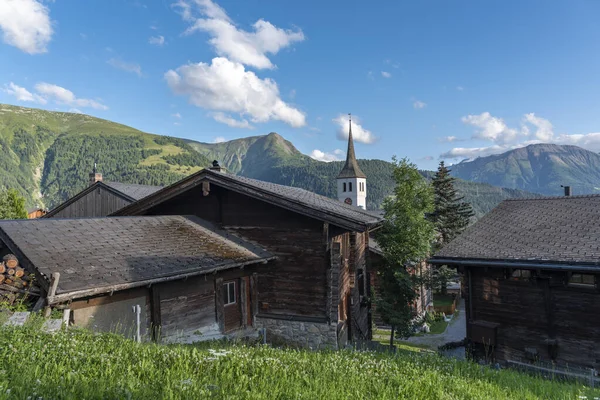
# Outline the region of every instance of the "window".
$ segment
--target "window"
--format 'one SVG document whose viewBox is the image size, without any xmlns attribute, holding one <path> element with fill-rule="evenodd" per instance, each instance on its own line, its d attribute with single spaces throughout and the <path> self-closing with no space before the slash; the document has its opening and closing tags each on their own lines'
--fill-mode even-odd
<svg viewBox="0 0 600 400">
<path fill-rule="evenodd" d="M 595 280 L 595 276 L 590 274 L 582 274 L 576 273 L 578 274 L 572 274 L 570 278 L 569 279 L 569 285 L 575 285 L 579 286 L 580 285 L 584 286 L 595 287 L 596 282 Z"/>
<path fill-rule="evenodd" d="M 347 191 L 352 192 L 352 182 L 350 182 L 348 183 L 349 187 L 349 190 Z"/>
<path fill-rule="evenodd" d="M 531 271 L 529 270 L 518 269 L 513 271 L 510 279 L 513 280 L 527 280 L 531 278 Z"/>
<path fill-rule="evenodd" d="M 227 282 L 223 284 L 223 295 L 224 305 L 227 305 L 236 303 L 236 297 L 235 282 L 233 281 L 231 282 Z"/>
<path fill-rule="evenodd" d="M 343 186 L 343 192 L 344 192 L 348 191 L 346 189 L 346 184 L 344 181 Z"/>
</svg>

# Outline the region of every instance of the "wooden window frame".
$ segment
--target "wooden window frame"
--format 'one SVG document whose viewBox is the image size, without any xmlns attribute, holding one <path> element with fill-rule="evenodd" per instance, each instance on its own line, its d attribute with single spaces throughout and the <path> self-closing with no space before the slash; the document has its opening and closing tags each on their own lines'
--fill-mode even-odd
<svg viewBox="0 0 600 400">
<path fill-rule="evenodd" d="M 535 276 L 535 272 L 531 270 L 527 269 L 523 269 L 518 268 L 516 269 L 508 270 L 507 279 L 514 282 L 528 282 Z M 528 276 L 523 276 L 524 271 L 525 272 L 526 272 Z M 515 274 L 518 272 L 519 273 L 516 277 Z"/>
<path fill-rule="evenodd" d="M 583 273 L 574 273 L 568 275 L 567 280 L 567 287 L 594 290 L 598 289 L 598 280 L 597 276 L 593 274 Z M 583 276 L 590 276 L 594 279 L 594 283 L 583 283 Z M 581 276 L 581 282 L 572 282 L 573 276 L 577 276 L 577 275 Z"/>
<path fill-rule="evenodd" d="M 223 302 L 224 300 L 224 306 L 228 306 L 237 304 L 237 292 L 236 281 L 229 281 L 223 283 L 223 289 L 225 291 L 221 294 L 224 296 Z M 229 301 L 232 299 L 231 298 L 230 286 L 233 286 L 233 301 Z M 227 299 L 225 299 L 225 293 L 227 293 Z"/>
</svg>

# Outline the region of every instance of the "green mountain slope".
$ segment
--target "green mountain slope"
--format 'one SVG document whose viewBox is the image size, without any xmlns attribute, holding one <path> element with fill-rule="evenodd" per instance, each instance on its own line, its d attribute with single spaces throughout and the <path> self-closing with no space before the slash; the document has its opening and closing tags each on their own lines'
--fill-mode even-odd
<svg viewBox="0 0 600 400">
<path fill-rule="evenodd" d="M 80 114 L 53 112 L 0 104 L 0 187 L 15 187 L 26 197 L 29 206 L 42 205 L 51 208 L 80 191 L 87 185 L 88 175 L 95 161 L 106 180 L 155 185 L 169 184 L 210 164 L 213 159 L 219 160 L 232 173 L 276 183 L 304 188 L 331 197 L 336 197 L 336 177 L 342 167 L 342 162 L 325 163 L 314 160 L 298 151 L 291 143 L 276 133 L 239 139 L 221 143 L 205 143 L 148 134 L 127 126 Z M 359 160 L 360 167 L 368 175 L 368 209 L 378 209 L 393 187 L 392 164 L 381 160 Z M 473 205 L 479 217 L 506 198 L 532 196 L 528 193 L 481 184 L 459 181 L 458 188 Z M 423 170 L 423 176 L 431 177 L 431 173 Z"/>
<path fill-rule="evenodd" d="M 484 182 L 492 185 L 525 190 L 548 195 L 559 195 L 563 193 L 562 185 L 572 186 L 574 194 L 581 194 L 600 193 L 600 155 L 576 146 L 547 144 L 536 144 L 506 152 L 502 154 L 478 158 L 472 161 L 464 162 L 452 166 L 453 174 L 460 178 L 476 182 Z"/>
<path fill-rule="evenodd" d="M 158 185 L 171 183 L 199 169 L 198 165 L 208 165 L 209 160 L 195 151 L 183 140 L 148 134 L 124 125 L 80 114 L 55 112 L 0 104 L 0 188 L 8 187 L 17 189 L 26 197 L 28 206 L 38 205 L 52 207 L 81 190 L 87 185 L 87 177 L 95 162 L 107 180 Z"/>
</svg>

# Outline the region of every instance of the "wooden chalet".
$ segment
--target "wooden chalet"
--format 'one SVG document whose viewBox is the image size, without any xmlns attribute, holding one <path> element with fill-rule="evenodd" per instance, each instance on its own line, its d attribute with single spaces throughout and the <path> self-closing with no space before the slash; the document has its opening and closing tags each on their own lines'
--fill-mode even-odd
<svg viewBox="0 0 600 400">
<path fill-rule="evenodd" d="M 265 249 L 278 258 L 265 265 L 256 266 L 257 300 L 252 311 L 252 325 L 256 328 L 266 328 L 269 340 L 297 344 L 315 348 L 326 346 L 336 348 L 342 347 L 350 340 L 371 339 L 371 306 L 368 296 L 369 284 L 369 232 L 379 226 L 381 218 L 375 214 L 305 190 L 227 174 L 216 168 L 203 170 L 115 212 L 115 216 L 193 215 L 211 222 L 228 233 L 238 236 Z"/>
<path fill-rule="evenodd" d="M 161 186 L 156 186 L 132 184 L 128 184 L 116 182 L 104 182 L 101 174 L 94 170 L 90 175 L 89 186 L 74 196 L 43 215 L 44 218 L 73 218 L 104 217 L 161 189 Z"/>
<path fill-rule="evenodd" d="M 71 324 L 99 331 L 122 332 L 130 337 L 139 330 L 141 338 L 154 338 L 163 342 L 190 342 L 216 338 L 239 333 L 252 326 L 252 310 L 258 302 L 256 273 L 258 265 L 269 265 L 274 256 L 258 246 L 251 244 L 196 217 L 171 216 L 75 219 L 47 219 L 0 221 L 0 256 L 10 253 L 17 255 L 21 265 L 36 274 L 36 280 L 43 291 L 48 306 L 71 309 Z"/>
<path fill-rule="evenodd" d="M 467 322 L 467 336 L 476 355 L 507 363 L 516 363 L 543 361 L 600 369 L 600 363 L 600 277 L 600 195 L 553 197 L 518 200 L 506 200 L 435 255 L 430 263 L 458 267 L 464 274 L 464 291 Z"/>
<path fill-rule="evenodd" d="M 371 263 L 370 285 L 376 296 L 380 286 L 377 271 L 380 265 L 385 262 L 382 249 L 374 238 L 370 238 L 369 243 L 369 247 Z M 417 297 L 412 305 L 413 312 L 415 317 L 422 316 L 433 306 L 433 299 L 432 290 L 421 283 L 417 289 Z M 424 262 L 409 271 L 423 277 L 431 272 L 431 265 Z M 376 326 L 380 328 L 390 328 L 383 321 L 374 306 L 372 313 L 373 313 L 373 321 Z"/>
</svg>

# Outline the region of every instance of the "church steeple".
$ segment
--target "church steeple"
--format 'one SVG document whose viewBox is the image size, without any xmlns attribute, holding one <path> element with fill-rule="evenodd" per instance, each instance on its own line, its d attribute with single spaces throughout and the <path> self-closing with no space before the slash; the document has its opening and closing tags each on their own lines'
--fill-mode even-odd
<svg viewBox="0 0 600 400">
<path fill-rule="evenodd" d="M 360 168 L 356 159 L 352 134 L 352 125 L 351 116 L 349 113 L 349 124 L 348 147 L 346 162 L 344 166 L 338 175 L 337 180 L 338 197 L 339 201 L 366 209 L 366 176 Z"/>
<path fill-rule="evenodd" d="M 348 145 L 347 156 L 346 161 L 344 166 L 340 172 L 337 178 L 366 178 L 366 175 L 362 171 L 359 166 L 356 159 L 353 141 L 352 132 L 352 127 L 351 114 L 349 114 L 349 128 Z"/>
</svg>

